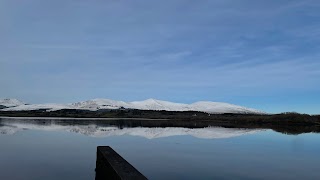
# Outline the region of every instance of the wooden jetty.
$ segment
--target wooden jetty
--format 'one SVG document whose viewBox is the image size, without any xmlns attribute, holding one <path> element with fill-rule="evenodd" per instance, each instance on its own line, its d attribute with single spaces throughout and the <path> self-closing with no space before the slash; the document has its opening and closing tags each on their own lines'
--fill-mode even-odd
<svg viewBox="0 0 320 180">
<path fill-rule="evenodd" d="M 146 180 L 147 178 L 116 152 L 110 147 L 108 146 L 98 146 L 97 149 L 96 171 L 96 180 L 105 180 L 109 179 L 122 180 Z"/>
</svg>

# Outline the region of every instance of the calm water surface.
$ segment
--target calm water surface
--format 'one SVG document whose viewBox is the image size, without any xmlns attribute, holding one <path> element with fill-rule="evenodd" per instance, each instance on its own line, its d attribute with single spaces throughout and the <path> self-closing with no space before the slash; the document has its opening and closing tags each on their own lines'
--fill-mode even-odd
<svg viewBox="0 0 320 180">
<path fill-rule="evenodd" d="M 122 127 L 102 125 L 95 123 L 86 124 L 68 123 L 39 123 L 11 119 L 0 121 L 0 179 L 21 180 L 64 180 L 77 179 L 90 180 L 95 178 L 96 146 L 109 145 L 146 176 L 150 179 L 320 179 L 320 134 L 313 133 L 296 135 L 287 135 L 268 130 L 229 129 L 212 127 L 199 129 L 177 128 L 166 128 Z"/>
</svg>

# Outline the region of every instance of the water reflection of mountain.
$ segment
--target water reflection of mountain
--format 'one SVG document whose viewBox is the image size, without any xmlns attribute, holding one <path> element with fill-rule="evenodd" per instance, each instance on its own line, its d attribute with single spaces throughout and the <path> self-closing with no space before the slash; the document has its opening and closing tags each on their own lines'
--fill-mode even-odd
<svg viewBox="0 0 320 180">
<path fill-rule="evenodd" d="M 175 136 L 188 135 L 199 138 L 208 139 L 223 138 L 227 138 L 239 136 L 247 134 L 251 134 L 256 132 L 260 130 L 255 130 L 231 128 L 213 127 L 197 128 L 175 127 L 135 127 L 125 126 L 122 121 L 118 126 L 105 123 L 96 123 L 92 122 L 90 123 L 86 123 L 82 121 L 78 123 L 73 122 L 51 121 L 53 120 L 47 121 L 30 120 L 26 121 L 9 119 L 7 120 L 0 120 L 0 134 L 14 134 L 19 131 L 28 130 L 56 131 L 61 131 L 72 132 L 94 137 L 100 137 L 121 136 L 123 135 L 138 136 L 150 139 L 165 137 Z"/>
</svg>

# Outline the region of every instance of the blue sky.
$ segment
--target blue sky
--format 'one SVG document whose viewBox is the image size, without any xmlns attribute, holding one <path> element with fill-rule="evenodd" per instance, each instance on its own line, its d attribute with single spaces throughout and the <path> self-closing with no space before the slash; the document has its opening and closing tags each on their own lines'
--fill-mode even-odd
<svg viewBox="0 0 320 180">
<path fill-rule="evenodd" d="M 181 0 L 160 1 L 150 0 L 49 0 L 0 0 L 0 97 L 18 98 L 31 103 L 58 102 L 72 102 L 94 98 L 106 98 L 129 101 L 151 98 L 187 103 L 203 100 L 227 102 L 271 112 L 293 111 L 320 114 L 320 1 L 316 0 L 218 0 L 203 0 L 199 1 Z"/>
</svg>

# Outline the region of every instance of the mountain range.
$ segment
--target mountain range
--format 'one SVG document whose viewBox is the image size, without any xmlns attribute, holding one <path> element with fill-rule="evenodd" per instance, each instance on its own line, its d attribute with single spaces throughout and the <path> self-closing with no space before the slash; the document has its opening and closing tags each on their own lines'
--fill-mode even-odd
<svg viewBox="0 0 320 180">
<path fill-rule="evenodd" d="M 61 104 L 48 103 L 44 104 L 28 104 L 16 99 L 0 99 L 0 105 L 1 111 L 17 111 L 40 110 L 55 111 L 65 109 L 74 109 L 95 111 L 99 110 L 108 109 L 129 109 L 148 110 L 152 110 L 179 111 L 193 111 L 204 112 L 214 114 L 232 113 L 245 114 L 263 114 L 264 112 L 258 110 L 240 106 L 227 103 L 219 102 L 201 101 L 190 104 L 176 103 L 172 102 L 153 99 L 149 99 L 142 101 L 137 101 L 129 102 L 119 101 L 108 99 L 93 99 L 91 100 L 73 103 Z"/>
</svg>

